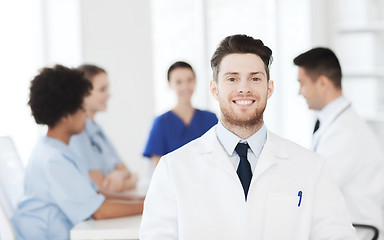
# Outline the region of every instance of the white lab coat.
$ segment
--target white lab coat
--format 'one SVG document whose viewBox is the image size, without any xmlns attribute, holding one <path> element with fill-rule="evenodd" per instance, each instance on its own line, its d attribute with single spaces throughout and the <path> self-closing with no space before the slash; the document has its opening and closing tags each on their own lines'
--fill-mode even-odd
<svg viewBox="0 0 384 240">
<path fill-rule="evenodd" d="M 163 240 L 172 239 L 188 240 L 215 239 L 223 240 L 227 239 L 290 240 L 324 239 L 331 240 L 350 240 L 355 239 L 355 231 L 351 225 L 343 198 L 324 163 L 318 155 L 291 142 L 280 138 L 268 131 L 267 140 L 260 156 L 252 178 L 247 201 L 245 201 L 243 188 L 234 168 L 216 137 L 215 126 L 202 137 L 163 157 L 160 161 L 154 173 L 146 198 L 140 232 L 140 239 L 159 239 Z M 302 197 L 298 196 L 300 190 Z"/>
<path fill-rule="evenodd" d="M 384 199 L 384 161 L 382 152 L 378 142 L 369 128 L 362 118 L 356 113 L 352 107 L 347 107 L 351 104 L 345 98 L 330 114 L 329 120 L 320 124 L 320 127 L 313 137 L 312 149 L 325 157 L 334 177 L 337 182 L 344 197 L 353 223 L 357 223 L 373 225 L 380 229 L 380 239 L 384 239 L 383 231 L 384 223 L 384 215 L 383 211 Z"/>
</svg>

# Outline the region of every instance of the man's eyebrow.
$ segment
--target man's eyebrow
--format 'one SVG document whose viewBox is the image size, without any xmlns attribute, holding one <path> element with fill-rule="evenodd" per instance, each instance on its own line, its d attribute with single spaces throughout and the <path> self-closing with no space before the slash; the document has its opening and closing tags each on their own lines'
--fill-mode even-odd
<svg viewBox="0 0 384 240">
<path fill-rule="evenodd" d="M 238 72 L 227 72 L 223 74 L 223 76 L 230 75 L 240 75 L 240 73 Z M 267 75 L 263 72 L 257 71 L 259 72 L 252 72 L 248 74 L 251 75 L 255 75 L 260 74 L 265 76 Z"/>
<path fill-rule="evenodd" d="M 224 75 L 239 75 L 239 73 L 237 72 L 228 72 L 226 73 L 222 74 Z"/>
<path fill-rule="evenodd" d="M 250 75 L 254 75 L 261 74 L 265 76 L 265 73 L 263 72 L 251 72 Z"/>
</svg>

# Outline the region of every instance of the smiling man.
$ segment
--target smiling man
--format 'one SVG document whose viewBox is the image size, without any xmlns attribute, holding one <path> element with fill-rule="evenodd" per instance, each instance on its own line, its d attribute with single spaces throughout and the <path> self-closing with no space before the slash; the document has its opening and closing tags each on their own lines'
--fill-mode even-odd
<svg viewBox="0 0 384 240">
<path fill-rule="evenodd" d="M 210 86 L 213 97 L 219 102 L 221 114 L 219 123 L 200 138 L 163 157 L 155 171 L 145 202 L 140 239 L 263 239 L 272 240 L 289 239 L 300 240 L 309 239 L 346 240 L 356 239 L 355 232 L 350 222 L 343 198 L 322 159 L 316 154 L 277 136 L 267 130 L 263 120 L 263 113 L 275 87 L 269 73 L 272 51 L 262 41 L 245 35 L 233 35 L 224 39 L 216 50 L 211 60 L 213 76 Z"/>
</svg>

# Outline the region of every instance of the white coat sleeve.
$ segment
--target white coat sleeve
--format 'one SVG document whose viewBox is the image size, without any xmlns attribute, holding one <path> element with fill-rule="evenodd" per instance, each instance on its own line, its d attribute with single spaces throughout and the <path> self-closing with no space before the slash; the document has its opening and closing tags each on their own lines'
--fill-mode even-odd
<svg viewBox="0 0 384 240">
<path fill-rule="evenodd" d="M 140 239 L 145 240 L 153 239 L 172 240 L 178 239 L 178 217 L 176 195 L 173 185 L 172 179 L 170 175 L 166 157 L 162 157 L 154 172 L 147 194 L 144 204 L 144 208 L 140 231 Z"/>
<path fill-rule="evenodd" d="M 314 199 L 312 226 L 311 229 L 310 240 L 357 240 L 356 232 L 352 225 L 348 211 L 343 197 L 340 191 L 331 175 L 331 171 L 325 163 L 321 170 L 315 192 Z"/>
</svg>

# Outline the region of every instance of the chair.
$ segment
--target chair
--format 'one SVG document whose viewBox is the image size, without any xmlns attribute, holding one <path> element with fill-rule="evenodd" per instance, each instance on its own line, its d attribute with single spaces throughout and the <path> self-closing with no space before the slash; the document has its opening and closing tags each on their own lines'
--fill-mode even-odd
<svg viewBox="0 0 384 240">
<path fill-rule="evenodd" d="M 363 230 L 363 231 L 367 230 L 372 233 L 373 233 L 373 237 L 372 234 L 368 234 L 366 235 L 372 236 L 371 240 L 377 240 L 379 235 L 379 231 L 376 227 L 371 225 L 361 224 L 354 223 L 352 224 L 358 232 L 358 230 Z"/>
<path fill-rule="evenodd" d="M 23 193 L 23 185 L 25 170 L 19 157 L 18 153 L 12 140 L 10 137 L 0 137 L 0 239 L 14 239 L 15 237 L 10 219 L 14 212 L 17 207 L 18 202 Z"/>
<path fill-rule="evenodd" d="M 5 198 L 4 194 L 3 194 L 0 189 L 0 239 L 8 240 L 15 240 L 16 238 L 12 223 L 11 224 L 10 219 L 9 217 L 6 213 L 2 203 L 3 203 Z"/>
</svg>

